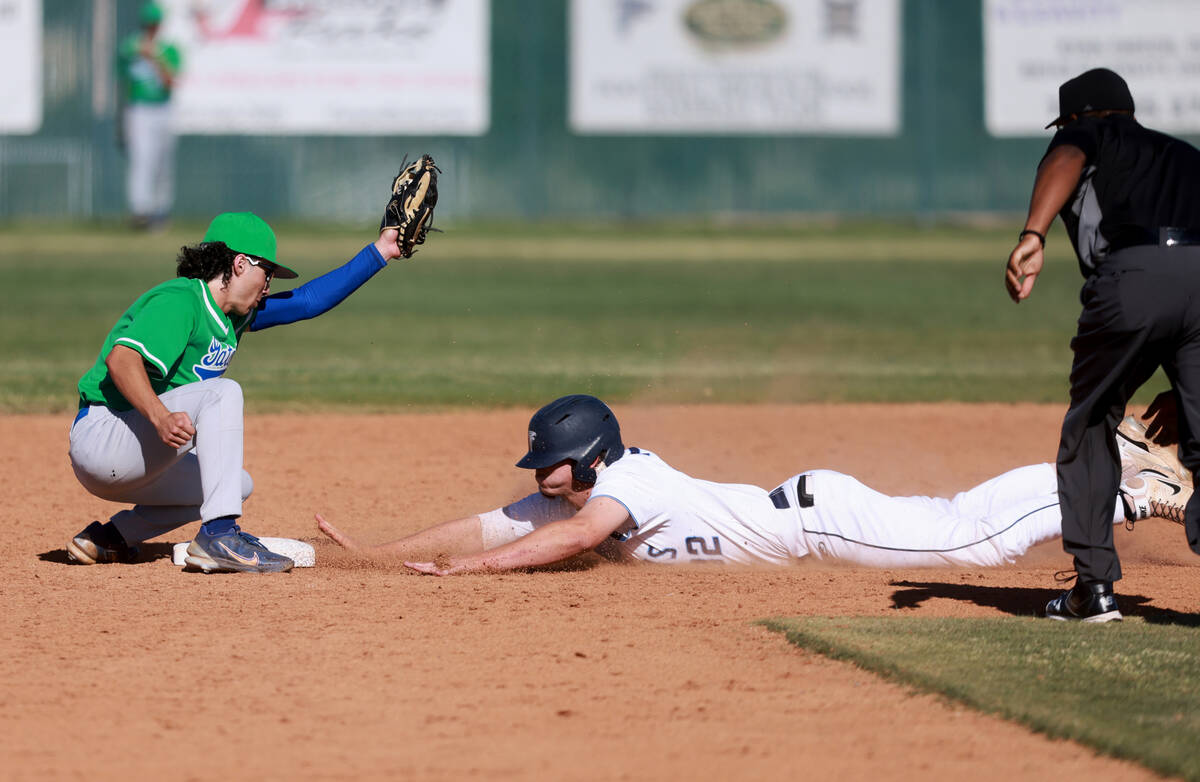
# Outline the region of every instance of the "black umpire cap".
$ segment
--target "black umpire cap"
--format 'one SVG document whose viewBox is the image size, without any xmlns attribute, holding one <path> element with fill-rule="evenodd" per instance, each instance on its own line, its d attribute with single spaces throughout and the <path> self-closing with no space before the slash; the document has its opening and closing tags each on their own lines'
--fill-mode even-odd
<svg viewBox="0 0 1200 782">
<path fill-rule="evenodd" d="M 1134 112 L 1134 101 L 1125 80 L 1114 71 L 1104 68 L 1095 68 L 1063 83 L 1059 89 L 1059 116 L 1044 127 L 1048 128 L 1067 123 L 1072 115 L 1079 115 L 1089 111 L 1115 110 Z"/>
</svg>

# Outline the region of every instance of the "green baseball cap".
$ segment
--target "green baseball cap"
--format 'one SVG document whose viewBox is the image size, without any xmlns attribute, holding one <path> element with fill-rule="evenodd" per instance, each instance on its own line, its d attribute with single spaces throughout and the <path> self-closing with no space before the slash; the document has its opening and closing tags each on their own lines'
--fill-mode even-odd
<svg viewBox="0 0 1200 782">
<path fill-rule="evenodd" d="M 139 10 L 139 21 L 142 26 L 145 27 L 161 24 L 164 15 L 162 7 L 156 2 L 151 1 L 143 4 Z"/>
<path fill-rule="evenodd" d="M 250 212 L 227 212 L 219 215 L 212 220 L 201 242 L 222 242 L 233 251 L 268 261 L 274 266 L 274 277 L 282 279 L 292 279 L 299 276 L 296 272 L 276 260 L 277 243 L 275 234 L 269 225 L 261 218 Z"/>
</svg>

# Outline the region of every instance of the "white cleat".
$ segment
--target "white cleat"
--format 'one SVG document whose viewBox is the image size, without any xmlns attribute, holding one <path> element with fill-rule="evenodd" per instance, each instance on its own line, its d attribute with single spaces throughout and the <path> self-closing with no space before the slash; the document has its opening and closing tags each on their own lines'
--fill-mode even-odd
<svg viewBox="0 0 1200 782">
<path fill-rule="evenodd" d="M 1122 482 L 1119 489 L 1125 508 L 1127 518 L 1131 521 L 1137 521 L 1152 517 L 1162 518 L 1183 524 L 1185 516 L 1185 508 L 1193 492 L 1192 486 L 1181 484 L 1174 475 L 1168 475 L 1155 470 L 1142 470 Z"/>
<path fill-rule="evenodd" d="M 1174 450 L 1159 446 L 1150 441 L 1146 434 L 1146 427 L 1133 416 L 1127 416 L 1116 429 L 1115 436 L 1117 447 L 1121 460 L 1121 470 L 1122 482 L 1144 470 L 1154 470 L 1172 478 L 1190 489 L 1193 484 L 1192 475 L 1180 462 Z"/>
</svg>

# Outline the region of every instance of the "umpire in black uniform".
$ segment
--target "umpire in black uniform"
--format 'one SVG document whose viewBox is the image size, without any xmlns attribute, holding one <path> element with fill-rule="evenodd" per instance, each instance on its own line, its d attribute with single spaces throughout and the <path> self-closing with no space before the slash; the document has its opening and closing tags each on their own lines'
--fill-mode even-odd
<svg viewBox="0 0 1200 782">
<path fill-rule="evenodd" d="M 1044 262 L 1045 235 L 1056 213 L 1063 219 L 1086 280 L 1081 292 L 1082 311 L 1071 347 L 1074 355 L 1070 379 L 1070 405 L 1063 422 L 1057 465 L 1065 551 L 1075 557 L 1076 584 L 1045 607 L 1048 618 L 1105 621 L 1121 619 L 1111 584 L 1122 576 L 1113 540 L 1112 511 L 1121 476 L 1114 435 L 1128 399 L 1161 365 L 1167 373 L 1177 402 L 1181 462 L 1194 474 L 1200 466 L 1200 256 L 1200 151 L 1181 140 L 1140 126 L 1134 117 L 1134 101 L 1124 80 L 1109 69 L 1094 69 L 1064 83 L 1059 90 L 1060 115 L 1049 124 L 1058 128 L 1038 168 L 1027 220 L 1006 268 L 1006 287 L 1015 302 L 1028 298 Z M 1200 554 L 1200 493 L 1187 503 L 1185 528 L 1190 548 Z"/>
</svg>

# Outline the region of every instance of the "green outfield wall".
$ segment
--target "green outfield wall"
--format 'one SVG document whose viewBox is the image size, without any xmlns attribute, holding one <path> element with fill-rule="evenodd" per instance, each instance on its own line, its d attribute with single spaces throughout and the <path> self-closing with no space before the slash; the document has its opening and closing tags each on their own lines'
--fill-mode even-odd
<svg viewBox="0 0 1200 782">
<path fill-rule="evenodd" d="M 981 3 L 955 0 L 902 0 L 900 131 L 890 137 L 577 135 L 568 128 L 567 4 L 559 0 L 494 0 L 491 6 L 490 130 L 477 137 L 183 136 L 179 141 L 176 215 L 202 218 L 222 209 L 252 209 L 270 217 L 359 220 L 378 211 L 381 195 L 403 154 L 432 153 L 444 169 L 441 215 L 450 220 L 829 215 L 933 218 L 957 213 L 1022 211 L 1046 138 L 993 138 L 984 127 Z M 97 30 L 92 3 L 44 0 L 44 119 L 36 135 L 0 135 L 0 219 L 66 215 L 83 218 L 120 217 L 124 204 L 123 158 L 114 141 L 116 104 L 110 90 L 99 89 L 96 69 L 109 67 L 113 35 Z M 115 35 L 134 29 L 137 1 L 110 0 Z M 388 100 L 389 84 L 379 84 L 380 100 Z"/>
</svg>

